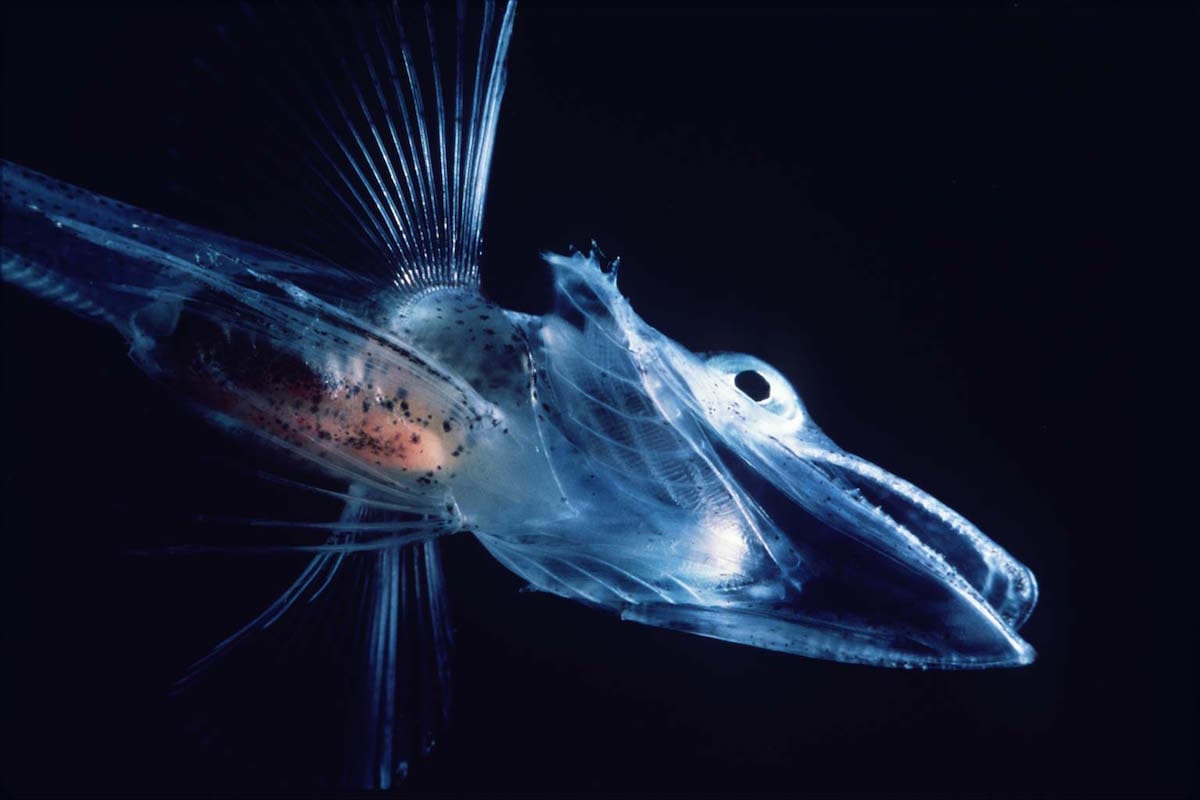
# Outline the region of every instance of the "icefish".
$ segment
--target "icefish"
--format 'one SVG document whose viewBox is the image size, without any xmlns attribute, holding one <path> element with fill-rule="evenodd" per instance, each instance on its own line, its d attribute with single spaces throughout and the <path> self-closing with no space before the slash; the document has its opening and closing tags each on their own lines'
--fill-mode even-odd
<svg viewBox="0 0 1200 800">
<path fill-rule="evenodd" d="M 624 619 L 806 656 L 881 666 L 979 668 L 1029 664 L 1035 654 L 1017 634 L 1038 598 L 1034 575 L 962 517 L 913 485 L 836 447 L 814 424 L 787 378 L 752 355 L 692 353 L 643 322 L 617 288 L 617 264 L 594 254 L 546 255 L 556 290 L 555 309 L 542 317 L 506 311 L 481 296 L 478 273 L 481 219 L 515 7 L 485 9 L 476 36 L 460 14 L 454 64 L 438 66 L 434 24 L 406 27 L 396 7 L 350 15 L 359 50 L 342 58 L 345 75 L 366 75 L 347 90 L 327 85 L 338 114 L 321 115 L 313 169 L 389 270 L 351 270 L 245 243 L 145 212 L 10 163 L 3 164 L 3 276 L 6 281 L 119 331 L 141 368 L 171 385 L 220 427 L 289 453 L 336 483 L 318 490 L 344 499 L 342 519 L 312 524 L 329 532 L 324 545 L 285 541 L 265 549 L 311 550 L 312 562 L 277 602 L 218 648 L 217 656 L 349 573 L 361 595 L 367 669 L 363 784 L 387 785 L 412 756 L 431 745 L 432 718 L 445 713 L 450 639 L 438 538 L 465 530 L 532 587 L 617 613 Z M 405 682 L 414 655 L 427 665 L 419 699 Z M 429 58 L 414 57 L 415 40 Z"/>
</svg>

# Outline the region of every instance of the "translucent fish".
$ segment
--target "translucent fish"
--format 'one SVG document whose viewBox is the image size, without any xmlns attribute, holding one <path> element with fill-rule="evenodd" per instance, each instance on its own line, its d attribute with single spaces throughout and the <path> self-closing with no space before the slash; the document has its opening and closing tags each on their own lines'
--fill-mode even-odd
<svg viewBox="0 0 1200 800">
<path fill-rule="evenodd" d="M 138 366 L 175 389 L 220 429 L 291 456 L 312 478 L 279 478 L 342 500 L 340 519 L 277 523 L 277 537 L 256 550 L 311 552 L 311 561 L 291 587 L 196 666 L 200 672 L 315 600 L 354 592 L 362 650 L 362 740 L 352 782 L 385 788 L 431 745 L 449 709 L 451 632 L 438 539 L 468 531 L 500 562 L 533 587 L 647 624 L 799 655 L 880 666 L 980 668 L 1029 664 L 1035 653 L 1017 632 L 1035 607 L 1038 586 L 1031 572 L 957 513 L 911 484 L 837 447 L 819 430 L 786 377 L 750 354 L 694 354 L 642 321 L 617 286 L 618 263 L 596 253 L 545 254 L 556 287 L 554 310 L 540 317 L 499 308 L 482 295 L 479 278 L 480 231 L 515 5 L 485 8 L 476 20 L 460 7 L 451 44 L 430 18 L 414 22 L 393 5 L 347 15 L 346 37 L 361 46 L 315 83 L 312 175 L 376 259 L 358 270 L 266 248 L 156 215 L 8 162 L 3 163 L 3 280 L 119 332 Z"/>
</svg>

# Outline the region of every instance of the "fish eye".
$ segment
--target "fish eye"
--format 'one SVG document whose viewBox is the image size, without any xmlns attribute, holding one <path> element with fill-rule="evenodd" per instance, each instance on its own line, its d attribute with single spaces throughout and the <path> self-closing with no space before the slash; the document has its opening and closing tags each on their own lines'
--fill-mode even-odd
<svg viewBox="0 0 1200 800">
<path fill-rule="evenodd" d="M 800 399 L 786 378 L 767 363 L 753 356 L 735 353 L 718 353 L 705 355 L 704 362 L 719 385 L 723 385 L 752 402 L 758 410 L 754 415 L 761 430 L 799 430 L 805 423 L 805 413 Z"/>
<path fill-rule="evenodd" d="M 745 395 L 756 402 L 761 403 L 767 401 L 771 394 L 771 384 L 758 370 L 748 369 L 737 373 L 734 378 L 735 386 Z"/>
</svg>

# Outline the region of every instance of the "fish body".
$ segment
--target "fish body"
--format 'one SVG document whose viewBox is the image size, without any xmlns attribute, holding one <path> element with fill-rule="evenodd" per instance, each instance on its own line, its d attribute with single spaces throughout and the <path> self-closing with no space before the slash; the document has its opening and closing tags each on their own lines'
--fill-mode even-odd
<svg viewBox="0 0 1200 800">
<path fill-rule="evenodd" d="M 615 612 L 627 620 L 800 655 L 881 666 L 979 668 L 1029 664 L 1035 653 L 1017 633 L 1037 603 L 1033 574 L 953 510 L 896 476 L 841 450 L 820 431 L 786 377 L 753 355 L 691 352 L 639 318 L 617 285 L 618 265 L 595 252 L 544 256 L 554 279 L 554 310 L 539 316 L 505 310 L 483 296 L 477 269 L 479 231 L 514 9 L 485 8 L 473 72 L 449 69 L 421 78 L 398 16 L 368 14 L 354 24 L 355 35 L 379 34 L 364 58 L 373 82 L 352 92 L 359 108 L 315 144 L 340 184 L 334 192 L 393 270 L 384 276 L 261 247 L 152 214 L 7 162 L 2 165 L 4 212 L 1 268 L 5 281 L 119 331 L 138 366 L 171 386 L 222 430 L 257 441 L 325 479 L 319 490 L 344 500 L 342 518 L 311 523 L 329 536 L 316 547 L 281 537 L 273 549 L 312 552 L 310 564 L 283 596 L 223 643 L 199 667 L 225 656 L 349 574 L 363 597 L 364 742 L 358 784 L 386 786 L 432 744 L 436 719 L 446 716 L 451 638 L 437 539 L 468 531 L 502 564 L 536 589 Z"/>
</svg>

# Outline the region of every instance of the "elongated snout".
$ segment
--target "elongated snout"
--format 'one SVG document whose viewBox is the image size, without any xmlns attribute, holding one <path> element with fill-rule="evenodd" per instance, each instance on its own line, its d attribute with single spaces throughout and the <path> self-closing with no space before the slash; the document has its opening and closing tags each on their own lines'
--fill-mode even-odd
<svg viewBox="0 0 1200 800">
<path fill-rule="evenodd" d="M 801 449 L 796 457 L 806 458 L 843 491 L 876 507 L 890 522 L 889 527 L 901 528 L 938 556 L 975 590 L 1000 619 L 1014 630 L 1019 629 L 1032 613 L 1038 599 L 1038 588 L 1034 574 L 959 514 L 916 486 L 857 456 L 835 451 Z"/>
<path fill-rule="evenodd" d="M 1015 633 L 1037 603 L 1037 585 L 1032 573 L 962 517 L 910 483 L 826 443 L 771 438 L 739 447 L 739 452 L 721 454 L 757 514 L 764 547 L 781 572 L 779 591 L 771 594 L 759 587 L 722 609 L 688 611 L 665 607 L 630 609 L 627 618 L 769 648 L 844 661 L 889 665 L 954 668 L 975 668 L 1024 665 L 1034 661 L 1034 650 Z"/>
</svg>

